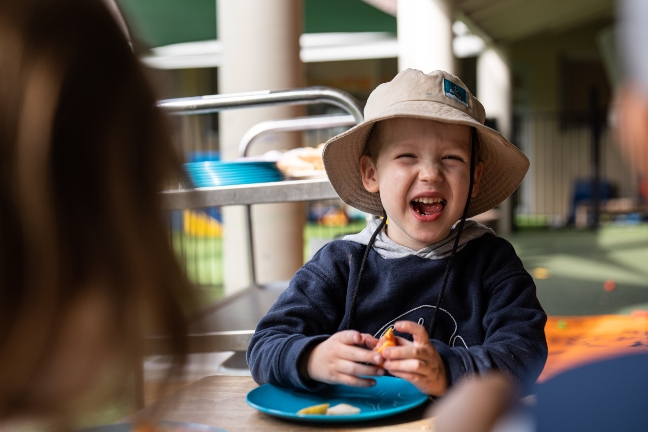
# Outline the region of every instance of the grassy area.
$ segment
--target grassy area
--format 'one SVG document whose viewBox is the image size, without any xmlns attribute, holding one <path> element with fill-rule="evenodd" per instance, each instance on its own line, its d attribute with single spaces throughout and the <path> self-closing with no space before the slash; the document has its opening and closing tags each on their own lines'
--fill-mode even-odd
<svg viewBox="0 0 648 432">
<path fill-rule="evenodd" d="M 509 238 L 530 273 L 540 277 L 535 278 L 538 289 L 538 296 L 546 311 L 551 315 L 579 315 L 617 313 L 627 314 L 637 309 L 648 309 L 648 224 L 635 226 L 611 226 L 603 227 L 597 232 L 586 230 L 551 230 L 524 232 L 513 235 Z M 604 290 L 603 285 L 606 280 L 613 280 L 617 288 L 609 292 Z"/>
<path fill-rule="evenodd" d="M 182 263 L 183 263 L 190 279 L 199 287 L 201 294 L 201 303 L 205 305 L 211 304 L 215 301 L 224 297 L 223 278 L 222 238 L 218 237 L 202 237 L 186 235 L 179 231 L 174 231 L 172 239 L 175 250 Z"/>
<path fill-rule="evenodd" d="M 199 286 L 202 296 L 201 302 L 206 305 L 214 302 L 224 296 L 223 281 L 223 246 L 221 237 L 204 237 L 187 235 L 179 231 L 174 231 L 172 239 L 176 252 L 186 267 L 187 273 L 190 279 Z M 322 239 L 329 240 L 346 234 L 359 232 L 365 225 L 365 221 L 357 221 L 344 226 L 325 226 L 309 222 L 304 229 L 304 254 L 305 260 L 311 256 L 311 249 L 315 248 L 322 243 Z"/>
</svg>

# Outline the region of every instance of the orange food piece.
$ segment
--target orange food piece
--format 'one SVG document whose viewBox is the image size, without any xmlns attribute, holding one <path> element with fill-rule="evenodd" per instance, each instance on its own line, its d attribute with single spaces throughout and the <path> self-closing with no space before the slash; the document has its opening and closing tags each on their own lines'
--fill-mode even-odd
<svg viewBox="0 0 648 432">
<path fill-rule="evenodd" d="M 393 332 L 393 328 L 391 326 L 381 337 L 378 341 L 377 345 L 375 346 L 373 350 L 381 354 L 384 349 L 392 346 L 396 346 L 396 341 L 395 336 Z"/>
</svg>

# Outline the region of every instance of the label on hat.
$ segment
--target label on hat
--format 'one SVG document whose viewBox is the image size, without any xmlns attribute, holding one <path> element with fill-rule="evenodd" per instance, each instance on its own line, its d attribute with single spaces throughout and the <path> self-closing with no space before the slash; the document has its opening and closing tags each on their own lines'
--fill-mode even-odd
<svg viewBox="0 0 648 432">
<path fill-rule="evenodd" d="M 467 107 L 468 107 L 468 103 L 467 92 L 464 88 L 445 78 L 443 80 L 444 94 L 445 96 L 454 100 L 458 102 Z"/>
</svg>

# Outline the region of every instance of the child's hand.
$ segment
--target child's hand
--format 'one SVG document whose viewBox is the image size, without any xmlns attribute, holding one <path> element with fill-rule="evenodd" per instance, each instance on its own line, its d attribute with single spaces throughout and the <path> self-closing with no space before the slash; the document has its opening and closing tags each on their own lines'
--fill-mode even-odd
<svg viewBox="0 0 648 432">
<path fill-rule="evenodd" d="M 336 333 L 326 340 L 317 345 L 310 354 L 307 361 L 307 373 L 311 379 L 330 384 L 343 384 L 360 387 L 370 387 L 376 384 L 374 380 L 358 377 L 361 376 L 377 376 L 384 375 L 384 369 L 373 365 L 379 365 L 382 361 L 381 355 L 370 350 L 377 344 L 377 339 L 368 334 L 362 334 L 354 330 L 349 330 Z M 361 363 L 370 363 L 369 365 Z"/>
<path fill-rule="evenodd" d="M 442 396 L 448 387 L 445 366 L 439 354 L 430 341 L 426 329 L 420 325 L 409 321 L 399 321 L 394 324 L 395 330 L 404 333 L 410 333 L 413 337 L 413 342 L 397 337 L 398 346 L 387 348 L 381 353 L 385 360 L 383 366 L 391 374 L 406 380 L 411 383 L 424 393 L 435 396 Z"/>
</svg>

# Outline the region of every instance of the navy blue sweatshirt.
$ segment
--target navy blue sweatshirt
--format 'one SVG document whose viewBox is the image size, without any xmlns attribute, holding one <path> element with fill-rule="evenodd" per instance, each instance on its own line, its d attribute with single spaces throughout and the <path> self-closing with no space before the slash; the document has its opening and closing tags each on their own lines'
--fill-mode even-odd
<svg viewBox="0 0 648 432">
<path fill-rule="evenodd" d="M 466 244 L 455 256 L 431 341 L 445 362 L 450 386 L 466 375 L 481 374 L 498 369 L 521 383 L 535 382 L 547 359 L 547 346 L 544 330 L 546 316 L 536 296 L 536 287 L 510 243 L 490 233 Z M 315 345 L 338 331 L 346 330 L 353 290 L 366 246 L 349 241 L 340 240 L 329 243 L 296 273 L 289 286 L 258 325 L 247 351 L 247 359 L 254 379 L 258 384 L 270 383 L 295 389 L 316 390 L 323 387 L 299 375 L 300 358 Z M 433 313 L 448 259 L 431 260 L 412 255 L 402 258 L 386 259 L 372 249 L 369 253 L 359 290 L 354 313 L 354 330 L 379 337 L 386 328 L 398 320 L 411 320 L 427 327 Z"/>
</svg>

